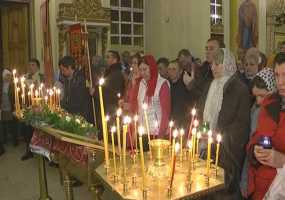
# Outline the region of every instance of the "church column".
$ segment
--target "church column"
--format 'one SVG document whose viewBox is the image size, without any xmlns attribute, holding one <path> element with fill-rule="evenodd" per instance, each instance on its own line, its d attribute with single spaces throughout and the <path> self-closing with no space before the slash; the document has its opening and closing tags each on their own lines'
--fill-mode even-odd
<svg viewBox="0 0 285 200">
<path fill-rule="evenodd" d="M 97 45 L 97 55 L 102 56 L 103 54 L 103 45 L 102 38 L 103 38 L 102 36 L 103 32 L 101 27 L 99 27 L 98 29 L 97 27 L 96 34 L 97 39 L 96 37 Z"/>
<path fill-rule="evenodd" d="M 236 52 L 237 48 L 237 44 L 236 39 L 238 31 L 238 16 L 239 0 L 231 0 L 230 3 L 230 49 L 234 52 Z"/>
</svg>

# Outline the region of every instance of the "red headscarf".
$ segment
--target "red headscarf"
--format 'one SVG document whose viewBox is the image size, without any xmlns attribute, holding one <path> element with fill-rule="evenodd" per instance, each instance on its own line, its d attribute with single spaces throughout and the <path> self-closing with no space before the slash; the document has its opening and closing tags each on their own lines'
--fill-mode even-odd
<svg viewBox="0 0 285 200">
<path fill-rule="evenodd" d="M 143 57 L 144 63 L 148 65 L 150 69 L 150 80 L 147 81 L 147 86 L 146 97 L 151 98 L 154 94 L 157 82 L 158 76 L 158 71 L 155 59 L 152 55 L 146 55 Z"/>
</svg>

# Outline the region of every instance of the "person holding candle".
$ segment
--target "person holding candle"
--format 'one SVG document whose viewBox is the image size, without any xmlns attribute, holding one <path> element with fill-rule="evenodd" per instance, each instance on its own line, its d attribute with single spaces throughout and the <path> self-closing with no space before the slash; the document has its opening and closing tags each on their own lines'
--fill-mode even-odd
<svg viewBox="0 0 285 200">
<path fill-rule="evenodd" d="M 138 113 L 141 124 L 148 122 L 150 135 L 156 136 L 160 138 L 168 138 L 168 127 L 170 111 L 171 107 L 170 90 L 168 81 L 160 76 L 158 73 L 158 71 L 154 57 L 150 55 L 146 55 L 148 56 L 144 56 L 141 63 L 139 63 L 139 67 L 142 78 L 139 85 L 139 90 L 137 99 L 138 109 Z M 147 109 L 146 112 L 143 108 L 143 104 L 147 104 Z M 158 121 L 158 130 L 155 126 L 155 121 Z M 145 146 L 148 148 L 148 145 Z"/>
<path fill-rule="evenodd" d="M 269 68 L 265 68 L 256 74 L 257 75 L 253 79 L 251 84 L 252 88 L 252 93 L 255 98 L 255 102 L 251 108 L 251 118 L 250 137 L 256 130 L 257 122 L 261 106 L 265 98 L 271 95 L 275 92 L 276 92 L 276 83 L 273 69 Z M 242 177 L 240 184 L 240 186 L 242 193 L 244 197 L 248 197 L 247 193 L 248 185 L 248 155 L 246 158 L 243 166 Z"/>
<path fill-rule="evenodd" d="M 15 121 L 12 113 L 14 109 L 14 91 L 12 81 L 12 73 L 8 70 L 1 67 L 0 70 L 0 122 L 0 156 L 5 152 L 4 148 L 4 144 L 6 141 L 7 136 L 9 132 L 12 134 L 13 142 L 15 146 L 18 144 L 16 134 L 15 128 L 14 127 Z"/>
<path fill-rule="evenodd" d="M 277 85 L 277 92 L 265 98 L 262 102 L 257 123 L 256 131 L 253 134 L 248 145 L 249 167 L 248 195 L 250 195 L 253 200 L 263 200 L 267 192 L 275 193 L 275 196 L 278 191 L 269 191 L 269 188 L 274 179 L 278 174 L 279 169 L 283 168 L 285 164 L 285 137 L 284 133 L 285 127 L 285 76 L 284 78 L 285 70 L 285 53 L 280 53 L 276 55 L 273 68 Z M 267 148 L 260 145 L 260 139 L 265 136 L 268 137 L 271 143 L 271 148 L 265 149 Z M 275 200 L 280 198 L 271 198 Z"/>
<path fill-rule="evenodd" d="M 205 121 L 209 122 L 210 128 L 214 133 L 213 138 L 217 132 L 221 133 L 223 139 L 221 143 L 220 154 L 218 164 L 225 169 L 225 187 L 224 191 L 218 193 L 211 198 L 216 199 L 242 199 L 239 188 L 240 176 L 245 155 L 245 146 L 248 141 L 249 126 L 250 120 L 249 114 L 250 108 L 250 96 L 247 88 L 241 81 L 236 73 L 237 69 L 234 56 L 228 49 L 218 49 L 213 56 L 213 63 L 211 68 L 214 78 L 207 86 L 201 98 L 198 108 L 200 118 Z M 214 154 L 215 151 L 210 151 Z"/>
</svg>

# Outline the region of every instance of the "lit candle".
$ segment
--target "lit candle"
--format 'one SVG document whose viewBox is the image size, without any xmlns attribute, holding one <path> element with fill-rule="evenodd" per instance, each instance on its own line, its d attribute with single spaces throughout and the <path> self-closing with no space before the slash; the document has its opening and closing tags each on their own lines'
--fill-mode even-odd
<svg viewBox="0 0 285 200">
<path fill-rule="evenodd" d="M 46 96 L 44 97 L 45 101 L 46 106 L 48 103 L 48 96 Z"/>
<path fill-rule="evenodd" d="M 173 136 L 172 147 L 172 151 L 170 152 L 172 152 L 171 156 L 172 154 L 171 162 L 170 167 L 171 165 L 171 169 L 170 172 L 172 172 L 172 165 L 174 160 L 175 148 L 176 137 L 178 136 L 178 131 L 176 128 L 173 132 Z"/>
<path fill-rule="evenodd" d="M 195 108 L 194 107 L 191 111 L 191 116 L 192 116 L 189 128 L 188 137 L 188 141 L 190 138 L 190 137 L 192 130 L 193 122 L 195 118 L 197 112 Z"/>
<path fill-rule="evenodd" d="M 122 166 L 122 157 L 121 142 L 121 135 L 120 130 L 121 132 L 120 125 L 120 117 L 122 113 L 122 110 L 123 109 L 119 108 L 116 113 L 116 117 L 117 133 L 117 140 L 118 144 L 119 152 L 120 166 Z"/>
<path fill-rule="evenodd" d="M 192 157 L 194 160 L 195 156 L 195 151 L 196 143 L 195 145 L 196 141 L 196 136 L 197 130 L 198 129 L 194 128 L 192 130 L 192 149 L 193 149 L 192 153 L 193 155 Z"/>
<path fill-rule="evenodd" d="M 208 146 L 207 151 L 208 149 L 207 154 L 207 173 L 208 177 L 210 175 L 210 171 L 211 157 L 211 144 L 213 140 L 212 137 L 212 132 L 210 129 L 208 132 Z"/>
<path fill-rule="evenodd" d="M 134 118 L 134 127 L 135 141 L 136 150 L 138 150 L 138 144 L 137 131 L 137 127 L 138 115 L 135 115 Z"/>
<path fill-rule="evenodd" d="M 197 128 L 199 124 L 199 122 L 196 118 L 193 123 L 194 127 Z"/>
<path fill-rule="evenodd" d="M 110 119 L 110 117 L 108 114 L 105 116 L 106 130 L 106 140 L 108 145 L 109 141 L 109 137 L 107 136 L 109 136 L 108 129 L 108 123 Z"/>
<path fill-rule="evenodd" d="M 43 93 L 42 88 L 43 90 L 44 84 L 42 82 L 39 87 L 39 95 L 41 99 L 43 97 Z"/>
<path fill-rule="evenodd" d="M 121 98 L 121 94 L 119 93 L 117 93 L 118 100 L 119 99 Z"/>
<path fill-rule="evenodd" d="M 124 116 L 123 132 L 123 169 L 124 179 L 124 183 L 126 180 L 126 137 L 128 129 L 128 126 L 131 120 L 130 121 L 130 117 L 126 116 L 125 118 Z"/>
<path fill-rule="evenodd" d="M 221 134 L 218 134 L 217 137 L 217 142 L 216 155 L 215 166 L 217 170 L 218 165 L 219 153 L 220 145 L 222 138 Z"/>
<path fill-rule="evenodd" d="M 38 105 L 39 99 L 39 94 L 38 90 L 35 90 L 35 97 L 36 105 Z"/>
<path fill-rule="evenodd" d="M 19 101 L 16 99 L 18 99 L 17 95 L 18 91 L 17 93 L 17 87 L 18 81 L 19 81 L 17 77 L 14 77 L 14 86 L 15 100 L 15 105 L 16 113 L 19 111 L 18 104 L 17 102 Z M 14 76 L 14 73 L 13 74 Z"/>
<path fill-rule="evenodd" d="M 172 136 L 172 129 L 174 125 L 174 122 L 171 120 L 169 123 L 169 141 L 171 144 Z"/>
<path fill-rule="evenodd" d="M 188 165 L 189 163 L 188 168 L 188 177 L 191 177 L 192 165 L 192 143 L 189 139 L 187 143 L 188 149 Z"/>
<path fill-rule="evenodd" d="M 56 87 L 53 87 L 53 94 L 54 92 L 53 101 L 53 105 L 55 109 L 56 107 L 57 102 L 56 104 L 57 101 L 57 98 Z"/>
<path fill-rule="evenodd" d="M 184 129 L 180 129 L 180 160 L 182 164 L 183 158 L 183 141 L 184 133 L 185 135 Z"/>
<path fill-rule="evenodd" d="M 53 106 L 53 96 L 54 94 L 52 88 L 50 91 L 49 89 L 50 101 L 50 107 L 52 110 Z"/>
<path fill-rule="evenodd" d="M 144 115 L 145 123 L 147 131 L 148 139 L 148 143 L 150 154 L 150 159 L 152 159 L 152 154 L 150 142 L 151 141 L 150 136 L 149 121 L 148 123 L 147 111 L 148 105 L 145 103 L 144 102 L 142 106 L 144 113 Z"/>
<path fill-rule="evenodd" d="M 172 189 L 174 178 L 175 171 L 176 159 L 176 154 L 179 150 L 180 146 L 179 143 L 176 143 L 175 146 L 175 150 L 173 163 L 172 167 L 171 178 L 170 185 L 170 189 Z"/>
<path fill-rule="evenodd" d="M 58 107 L 61 108 L 60 102 L 61 96 L 60 98 L 61 92 L 61 90 L 59 89 L 57 90 L 58 98 Z"/>
<path fill-rule="evenodd" d="M 20 111 L 20 106 L 19 95 L 20 89 L 21 88 L 17 87 L 17 101 L 18 111 Z"/>
<path fill-rule="evenodd" d="M 33 103 L 34 99 L 34 94 L 33 90 L 35 85 L 32 83 L 30 86 L 30 91 L 31 99 L 31 103 L 32 107 L 33 105 L 34 101 Z"/>
<path fill-rule="evenodd" d="M 107 133 L 105 119 L 104 103 L 103 96 L 102 87 L 105 81 L 104 78 L 100 78 L 99 81 L 99 95 L 100 101 L 101 117 L 102 121 L 103 135 L 104 144 L 105 154 L 105 158 L 106 166 L 108 169 L 109 165 L 109 155 L 108 148 L 107 137 Z"/>
<path fill-rule="evenodd" d="M 201 132 L 198 132 L 197 134 L 196 147 L 196 152 L 198 158 L 199 156 L 199 144 L 201 136 Z"/>
<path fill-rule="evenodd" d="M 30 107 L 31 103 L 31 94 L 29 90 L 28 95 L 28 104 Z"/>
<path fill-rule="evenodd" d="M 112 145 L 113 155 L 113 159 L 114 171 L 115 177 L 117 174 L 117 170 L 116 159 L 115 148 L 114 135 L 116 131 L 116 127 L 114 125 L 111 129 L 111 133 Z"/>
<path fill-rule="evenodd" d="M 143 146 L 142 137 L 145 132 L 144 128 L 141 125 L 138 129 L 139 134 L 139 138 L 140 154 L 141 165 L 142 175 L 142 187 L 144 190 L 145 186 L 145 173 L 144 158 Z"/>
<path fill-rule="evenodd" d="M 23 107 L 26 103 L 25 102 L 25 77 L 21 77 L 20 81 L 21 81 L 22 96 L 22 101 Z"/>
</svg>

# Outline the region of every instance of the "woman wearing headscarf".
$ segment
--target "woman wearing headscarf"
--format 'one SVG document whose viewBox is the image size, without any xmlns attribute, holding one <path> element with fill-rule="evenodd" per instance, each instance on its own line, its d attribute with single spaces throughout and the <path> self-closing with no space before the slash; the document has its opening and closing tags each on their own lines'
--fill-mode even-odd
<svg viewBox="0 0 285 200">
<path fill-rule="evenodd" d="M 250 134 L 250 138 L 252 135 L 256 130 L 258 118 L 261 106 L 265 98 L 273 94 L 276 90 L 276 83 L 273 69 L 269 68 L 265 68 L 258 72 L 251 83 L 252 87 L 251 91 L 255 99 L 255 101 L 252 107 L 251 108 L 251 115 Z M 248 155 L 245 160 L 243 168 L 241 181 L 240 186 L 242 194 L 246 199 L 248 196 L 248 191 L 247 193 L 248 185 Z"/>
<path fill-rule="evenodd" d="M 169 120 L 171 100 L 170 99 L 170 90 L 168 81 L 160 76 L 158 73 L 156 62 L 153 56 L 149 55 L 145 55 L 139 64 L 139 68 L 142 78 L 139 84 L 138 96 L 137 97 L 138 113 L 141 124 L 145 124 L 144 121 L 144 111 L 142 106 L 145 102 L 148 106 L 147 111 L 148 120 L 150 129 L 150 135 L 161 138 L 165 137 L 167 134 L 167 129 Z M 157 124 L 154 123 L 157 122 Z"/>
<path fill-rule="evenodd" d="M 219 159 L 219 163 L 225 171 L 225 189 L 221 192 L 220 192 L 208 198 L 211 199 L 220 199 L 218 200 L 226 199 L 237 200 L 241 199 L 239 187 L 240 176 L 245 154 L 245 146 L 248 140 L 250 108 L 250 100 L 248 90 L 238 77 L 235 59 L 232 53 L 226 49 L 220 49 L 215 52 L 214 61 L 211 68 L 214 78 L 212 82 L 208 84 L 201 98 L 199 109 L 201 117 L 204 122 L 208 122 L 211 130 L 215 133 L 221 133 L 223 138 L 221 145 L 221 149 Z"/>
<path fill-rule="evenodd" d="M 273 181 L 285 164 L 285 136 L 284 132 L 285 128 L 285 59 L 285 53 L 280 53 L 276 55 L 273 67 L 277 86 L 277 92 L 264 99 L 261 106 L 258 119 L 256 130 L 250 140 L 248 147 L 249 163 L 250 163 L 249 167 L 248 194 L 253 200 L 260 200 L 265 199 L 267 200 L 284 199 L 284 193 L 281 198 L 276 190 L 269 191 L 269 188 Z M 271 142 L 271 147 L 267 149 L 261 139 L 266 136 Z"/>
</svg>

